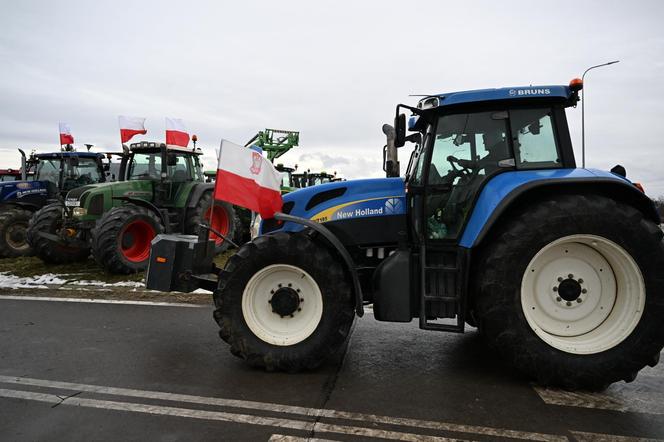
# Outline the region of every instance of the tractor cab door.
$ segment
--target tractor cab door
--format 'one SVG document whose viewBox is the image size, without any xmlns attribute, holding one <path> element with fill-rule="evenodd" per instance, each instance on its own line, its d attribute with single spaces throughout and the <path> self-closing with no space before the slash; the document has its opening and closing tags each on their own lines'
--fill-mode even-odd
<svg viewBox="0 0 664 442">
<path fill-rule="evenodd" d="M 461 113 L 440 116 L 436 122 L 430 126 L 425 142 L 424 151 L 420 156 L 413 180 L 419 184 L 420 195 L 413 203 L 420 207 L 413 207 L 413 222 L 419 249 L 419 264 L 420 328 L 462 332 L 464 327 L 465 273 L 467 269 L 467 251 L 459 247 L 458 243 L 475 201 L 485 182 L 504 167 L 515 165 L 509 144 L 508 112 L 498 110 L 489 112 Z M 455 323 L 450 324 L 449 319 L 456 319 Z"/>
</svg>

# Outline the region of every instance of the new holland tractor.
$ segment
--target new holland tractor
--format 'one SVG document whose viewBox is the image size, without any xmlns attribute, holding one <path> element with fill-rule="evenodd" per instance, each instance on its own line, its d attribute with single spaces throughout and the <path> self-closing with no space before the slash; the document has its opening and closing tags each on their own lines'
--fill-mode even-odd
<svg viewBox="0 0 664 442">
<path fill-rule="evenodd" d="M 58 201 L 70 190 L 83 185 L 106 181 L 105 171 L 108 167 L 103 161 L 103 155 L 99 153 L 67 151 L 33 154 L 28 157 L 20 149 L 22 160 L 20 180 L 0 181 L 0 257 L 17 257 L 31 254 L 32 250 L 26 238 L 29 222 L 34 213 L 46 205 Z"/>
<path fill-rule="evenodd" d="M 517 368 L 542 384 L 569 388 L 600 389 L 617 380 L 632 381 L 644 366 L 657 364 L 664 342 L 664 246 L 658 215 L 651 200 L 620 174 L 576 167 L 565 110 L 576 105 L 582 82 L 574 79 L 569 86 L 516 87 L 439 94 L 424 98 L 414 107 L 398 104 L 394 127 L 386 125 L 385 178 L 328 183 L 285 194 L 281 213 L 260 222 L 260 235 L 242 246 L 221 270 L 211 264 L 208 242 L 192 237 L 164 236 L 155 241 L 147 281 L 149 289 L 189 291 L 201 286 L 213 291 L 220 337 L 229 344 L 231 352 L 256 368 L 291 371 L 314 368 L 345 343 L 355 316 L 362 316 L 366 304 L 372 304 L 376 321 L 409 322 L 417 317 L 421 329 L 461 333 L 467 325 L 477 327 L 488 343 Z M 416 144 L 402 178 L 397 152 L 407 141 Z M 408 136 L 405 110 L 411 111 Z"/>
<path fill-rule="evenodd" d="M 125 152 L 119 170 L 119 181 L 84 186 L 69 192 L 63 202 L 49 205 L 37 212 L 31 221 L 27 236 L 37 256 L 47 263 L 62 263 L 87 259 L 91 252 L 98 264 L 111 273 L 124 274 L 142 271 L 147 266 L 151 242 L 157 234 L 173 232 L 199 234 L 199 223 L 212 221 L 210 226 L 225 236 L 214 236 L 214 252 L 219 253 L 230 245 L 223 237 L 233 238 L 239 222 L 231 205 L 220 202 L 212 210 L 213 184 L 205 182 L 199 161 L 200 149 L 185 149 L 154 142 L 133 143 Z"/>
</svg>

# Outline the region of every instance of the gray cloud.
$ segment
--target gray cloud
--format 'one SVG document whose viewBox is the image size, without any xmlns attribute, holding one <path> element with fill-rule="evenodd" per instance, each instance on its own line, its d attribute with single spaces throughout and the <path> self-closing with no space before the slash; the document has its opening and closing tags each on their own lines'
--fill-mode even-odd
<svg viewBox="0 0 664 442">
<path fill-rule="evenodd" d="M 119 149 L 117 114 L 146 116 L 150 139 L 163 139 L 163 116 L 182 117 L 192 133 L 198 133 L 209 166 L 214 164 L 214 150 L 221 137 L 243 142 L 260 129 L 267 127 L 301 130 L 301 146 L 283 158 L 288 161 L 314 164 L 350 177 L 380 176 L 383 137 L 379 126 L 392 118 L 396 102 L 415 102 L 408 94 L 520 85 L 564 83 L 590 65 L 618 58 L 622 63 L 587 75 L 586 123 L 589 166 L 607 169 L 620 162 L 653 195 L 664 195 L 661 116 L 664 112 L 664 33 L 661 26 L 664 4 L 657 1 L 629 2 L 557 2 L 548 6 L 525 2 L 458 2 L 420 1 L 314 2 L 110 1 L 38 1 L 5 3 L 0 20 L 0 163 L 9 166 L 19 165 L 15 147 L 57 149 L 57 121 L 69 122 L 78 142 L 97 142 L 101 147 Z M 571 109 L 568 114 L 577 151 L 580 157 L 580 109 Z"/>
</svg>

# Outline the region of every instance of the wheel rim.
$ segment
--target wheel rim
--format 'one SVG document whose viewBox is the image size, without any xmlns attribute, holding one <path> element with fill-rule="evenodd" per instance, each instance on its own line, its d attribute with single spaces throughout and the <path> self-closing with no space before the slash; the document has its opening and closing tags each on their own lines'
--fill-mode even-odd
<svg viewBox="0 0 664 442">
<path fill-rule="evenodd" d="M 267 343 L 279 346 L 287 346 L 296 344 L 305 340 L 315 331 L 322 317 L 323 309 L 323 300 L 321 291 L 314 279 L 305 271 L 295 266 L 284 264 L 276 264 L 265 267 L 254 274 L 245 287 L 242 298 L 242 310 L 245 322 L 252 332 L 260 339 Z"/>
<path fill-rule="evenodd" d="M 128 261 L 135 262 L 141 262 L 149 258 L 151 240 L 156 236 L 156 232 L 153 226 L 149 223 L 143 220 L 135 220 L 126 225 L 119 236 L 121 253 Z"/>
<path fill-rule="evenodd" d="M 225 236 L 227 235 L 230 229 L 230 222 L 227 211 L 221 206 L 215 206 L 213 210 L 211 206 L 205 213 L 204 218 L 211 226 L 213 228 Z M 214 239 L 216 245 L 220 245 L 225 240 L 212 232 L 210 232 L 209 239 Z M 212 214 L 213 218 L 210 224 L 210 216 Z"/>
<path fill-rule="evenodd" d="M 8 246 L 17 251 L 25 250 L 29 248 L 29 245 L 26 240 L 27 226 L 26 224 L 17 223 L 12 225 L 8 227 L 5 233 L 5 241 Z"/>
<path fill-rule="evenodd" d="M 522 280 L 521 291 L 521 302 L 524 315 L 531 329 L 543 340 L 556 349 L 575 354 L 592 354 L 611 349 L 626 339 L 636 327 L 642 315 L 646 296 L 644 279 L 636 262 L 622 247 L 607 239 L 593 235 L 575 235 L 561 238 L 542 248 L 529 263 Z"/>
</svg>

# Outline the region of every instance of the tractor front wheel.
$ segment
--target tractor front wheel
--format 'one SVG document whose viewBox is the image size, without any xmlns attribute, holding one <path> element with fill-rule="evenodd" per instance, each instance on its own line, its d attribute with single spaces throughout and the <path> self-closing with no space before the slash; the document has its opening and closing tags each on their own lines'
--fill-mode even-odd
<svg viewBox="0 0 664 442">
<path fill-rule="evenodd" d="M 200 230 L 199 224 L 203 223 L 209 225 L 213 228 L 232 241 L 236 241 L 239 236 L 238 233 L 240 222 L 237 214 L 233 206 L 226 202 L 217 201 L 212 207 L 213 197 L 211 192 L 205 192 L 198 202 L 191 215 L 187 218 L 185 231 L 190 234 L 198 235 Z M 209 238 L 215 240 L 215 252 L 220 253 L 229 248 L 231 244 L 210 231 Z"/>
<path fill-rule="evenodd" d="M 27 240 L 27 229 L 33 212 L 17 207 L 3 208 L 0 214 L 0 257 L 11 258 L 13 257 L 26 256 L 33 253 Z"/>
<path fill-rule="evenodd" d="M 98 264 L 111 273 L 118 274 L 128 274 L 142 271 L 146 269 L 149 261 L 151 242 L 156 235 L 163 232 L 164 228 L 158 216 L 146 208 L 131 204 L 127 204 L 122 206 L 113 208 L 107 212 L 97 221 L 96 226 L 92 231 L 92 245 L 93 255 Z"/>
<path fill-rule="evenodd" d="M 30 221 L 27 232 L 27 240 L 36 256 L 46 263 L 51 264 L 62 264 L 66 263 L 86 260 L 90 254 L 90 249 L 79 245 L 66 243 L 61 239 L 58 242 L 51 238 L 47 238 L 39 233 L 44 233 L 54 237 L 62 238 L 61 232 L 63 228 L 63 216 L 64 206 L 60 203 L 53 203 L 42 208 L 33 215 Z"/>
<path fill-rule="evenodd" d="M 342 266 L 326 247 L 315 242 L 305 233 L 291 234 L 282 232 L 272 235 L 261 236 L 243 245 L 237 253 L 230 258 L 220 275 L 218 288 L 213 295 L 216 307 L 214 316 L 220 327 L 220 337 L 231 345 L 231 353 L 243 359 L 252 366 L 271 370 L 296 371 L 315 368 L 343 345 L 349 333 L 354 317 L 351 286 Z"/>
<path fill-rule="evenodd" d="M 618 380 L 632 381 L 644 366 L 657 364 L 664 342 L 664 327 L 660 324 L 664 314 L 664 247 L 662 230 L 633 207 L 602 196 L 561 195 L 526 207 L 505 223 L 492 242 L 481 253 L 474 270 L 479 275 L 475 290 L 475 308 L 480 330 L 491 346 L 507 357 L 516 367 L 542 384 L 574 389 L 599 390 Z"/>
</svg>

